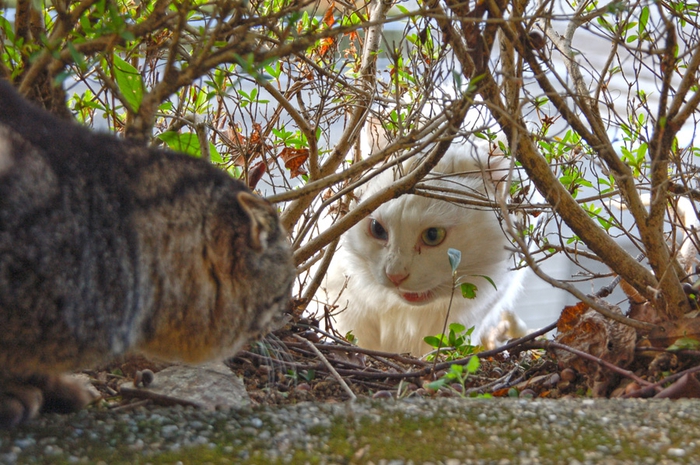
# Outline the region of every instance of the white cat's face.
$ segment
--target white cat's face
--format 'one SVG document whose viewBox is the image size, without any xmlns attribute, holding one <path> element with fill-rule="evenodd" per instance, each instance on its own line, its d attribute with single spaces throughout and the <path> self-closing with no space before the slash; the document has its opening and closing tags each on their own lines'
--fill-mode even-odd
<svg viewBox="0 0 700 465">
<path fill-rule="evenodd" d="M 452 274 L 447 252 L 449 248 L 461 250 L 462 259 L 456 275 L 463 277 L 462 281 L 474 282 L 483 287 L 486 281 L 473 275 L 485 275 L 497 282 L 504 272 L 503 262 L 507 259 L 508 253 L 505 249 L 507 241 L 492 211 L 479 211 L 415 195 L 405 195 L 383 205 L 353 228 L 344 244 L 356 259 L 361 272 L 358 277 L 370 285 L 380 286 L 404 303 L 416 306 L 428 304 L 438 299 L 449 298 L 452 291 Z M 483 180 L 463 178 L 466 184 L 474 183 L 469 188 L 483 190 Z"/>
</svg>

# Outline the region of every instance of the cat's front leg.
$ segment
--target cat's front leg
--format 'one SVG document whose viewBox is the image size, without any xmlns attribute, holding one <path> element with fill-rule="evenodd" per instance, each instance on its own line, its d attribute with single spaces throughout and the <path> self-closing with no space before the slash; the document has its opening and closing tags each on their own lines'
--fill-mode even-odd
<svg viewBox="0 0 700 465">
<path fill-rule="evenodd" d="M 27 376 L 5 376 L 0 379 L 0 428 L 11 428 L 35 418 L 40 413 L 68 413 L 80 410 L 93 400 L 90 394 L 82 383 L 65 375 L 56 375 L 35 374 Z"/>
<path fill-rule="evenodd" d="M 41 390 L 33 386 L 14 381 L 3 380 L 0 386 L 0 428 L 11 428 L 30 420 L 38 414 L 43 403 L 43 396 Z"/>
</svg>

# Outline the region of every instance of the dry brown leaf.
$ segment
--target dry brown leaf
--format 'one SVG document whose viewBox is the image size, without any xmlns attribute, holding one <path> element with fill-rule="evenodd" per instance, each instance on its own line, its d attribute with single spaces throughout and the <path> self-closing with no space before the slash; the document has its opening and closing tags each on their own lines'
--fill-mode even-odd
<svg viewBox="0 0 700 465">
<path fill-rule="evenodd" d="M 245 161 L 243 156 L 241 156 L 241 148 L 247 146 L 247 138 L 242 135 L 239 128 L 232 125 L 226 130 L 226 135 L 229 140 L 232 144 L 226 144 L 230 149 L 232 157 L 232 160 L 235 166 L 245 166 Z"/>
<path fill-rule="evenodd" d="M 333 26 L 335 23 L 334 13 L 335 9 L 335 2 L 331 2 L 327 9 L 327 10 L 324 15 L 322 22 L 328 26 L 329 28 Z"/>
<path fill-rule="evenodd" d="M 332 37 L 326 37 L 328 38 L 324 38 L 320 39 L 319 43 L 318 52 L 320 56 L 324 56 L 329 53 L 335 42 L 335 39 Z"/>
<path fill-rule="evenodd" d="M 686 338 L 700 340 L 700 318 L 683 318 L 678 320 L 661 322 L 657 324 L 658 326 L 649 333 L 648 337 L 653 347 L 665 348 L 669 346 L 679 339 Z"/>
<path fill-rule="evenodd" d="M 249 138 L 250 143 L 256 145 L 261 144 L 261 125 L 258 123 L 254 123 L 252 124 L 253 130 Z"/>
<path fill-rule="evenodd" d="M 266 171 L 267 167 L 264 161 L 258 162 L 249 169 L 247 178 L 248 182 L 248 186 L 250 189 L 254 189 Z"/>
<path fill-rule="evenodd" d="M 285 167 L 290 170 L 290 174 L 293 178 L 307 173 L 303 166 L 309 156 L 309 149 L 298 149 L 286 147 L 279 153 L 278 157 L 284 161 Z"/>
<path fill-rule="evenodd" d="M 253 160 L 261 156 L 264 151 L 272 149 L 270 145 L 266 144 L 262 136 L 262 129 L 260 123 L 252 123 L 252 131 L 248 137 L 241 134 L 240 128 L 232 126 L 228 129 L 227 134 L 230 144 L 227 144 L 231 151 L 231 155 L 234 165 L 241 167 L 246 166 L 246 159 L 249 164 Z"/>
<path fill-rule="evenodd" d="M 580 303 L 575 306 L 565 308 L 566 319 L 563 325 L 568 328 L 564 331 L 560 331 L 555 340 L 560 343 L 599 358 L 620 367 L 626 367 L 633 360 L 636 340 L 636 331 L 628 326 L 607 318 L 593 309 L 585 310 L 583 314 L 578 313 L 585 306 Z M 603 396 L 607 393 L 607 389 L 614 377 L 608 370 L 602 367 L 595 361 L 582 358 L 568 351 L 557 348 L 554 352 L 561 368 L 569 367 L 586 376 L 594 396 Z M 620 308 L 613 307 L 617 312 L 621 313 Z"/>
<path fill-rule="evenodd" d="M 569 331 L 578 324 L 579 320 L 589 307 L 584 302 L 579 302 L 574 306 L 565 306 L 557 323 L 557 330 L 561 333 L 567 332 Z"/>
</svg>

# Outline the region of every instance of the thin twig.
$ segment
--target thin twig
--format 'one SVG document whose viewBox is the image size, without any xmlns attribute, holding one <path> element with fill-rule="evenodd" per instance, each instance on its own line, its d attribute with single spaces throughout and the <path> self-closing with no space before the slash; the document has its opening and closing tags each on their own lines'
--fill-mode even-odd
<svg viewBox="0 0 700 465">
<path fill-rule="evenodd" d="M 685 375 L 700 372 L 700 366 L 696 366 L 689 369 L 687 369 L 669 376 L 655 383 L 648 383 L 642 388 L 638 390 L 627 393 L 621 396 L 622 398 L 639 397 L 643 397 L 647 393 L 660 391 L 662 386 L 671 382 L 675 381 Z"/>
<path fill-rule="evenodd" d="M 390 352 L 379 351 L 375 350 L 358 347 L 340 339 L 321 329 L 304 325 L 298 325 L 310 329 L 311 329 L 335 341 L 340 345 L 317 344 L 317 347 L 327 350 L 334 351 L 346 351 L 371 356 L 380 360 L 384 358 L 392 359 L 402 363 L 412 365 L 427 366 L 431 363 L 422 360 L 413 358 Z"/>
<path fill-rule="evenodd" d="M 352 401 L 357 398 L 353 391 L 349 387 L 344 380 L 332 365 L 322 353 L 316 347 L 312 342 L 298 335 L 294 335 L 295 338 L 307 344 L 316 354 L 327 367 L 331 373 L 350 397 Z"/>
<path fill-rule="evenodd" d="M 109 409 L 112 412 L 124 412 L 133 410 L 140 407 L 145 406 L 152 403 L 152 399 L 146 399 L 142 400 L 136 401 L 130 403 L 116 406 Z"/>
<path fill-rule="evenodd" d="M 598 357 L 592 355 L 588 353 L 554 341 L 533 341 L 525 345 L 526 348 L 531 349 L 546 349 L 544 350 L 557 349 L 567 351 L 587 360 L 595 362 L 621 375 L 629 378 L 644 386 L 649 386 L 653 384 L 641 378 L 632 372 L 619 367 Z"/>
<path fill-rule="evenodd" d="M 470 393 L 484 392 L 490 389 L 492 392 L 496 389 L 491 389 L 489 388 L 495 387 L 502 383 L 506 380 L 511 378 L 517 371 L 519 367 L 515 367 L 507 373 L 499 378 L 483 385 L 478 386 L 473 388 L 466 389 L 464 393 L 467 397 Z"/>
</svg>

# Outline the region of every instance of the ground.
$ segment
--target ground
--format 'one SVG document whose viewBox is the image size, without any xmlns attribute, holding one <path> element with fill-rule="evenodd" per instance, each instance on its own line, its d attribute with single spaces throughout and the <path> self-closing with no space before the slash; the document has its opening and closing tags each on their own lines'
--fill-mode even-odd
<svg viewBox="0 0 700 465">
<path fill-rule="evenodd" d="M 693 374 L 700 352 L 686 349 L 673 351 L 650 348 L 643 338 L 631 341 L 623 352 L 631 354 L 623 359 L 608 340 L 598 341 L 606 333 L 599 328 L 592 329 L 590 319 L 584 319 L 583 329 L 567 321 L 568 328 L 559 322 L 560 335 L 554 343 L 532 334 L 526 339 L 511 343 L 508 350 L 483 351 L 467 344 L 457 348 L 463 352 L 449 351 L 435 362 L 400 354 L 383 353 L 359 348 L 338 337 L 319 331 L 313 321 L 299 320 L 252 344 L 226 363 L 243 380 L 253 405 L 280 405 L 304 401 L 335 402 L 347 400 L 352 396 L 378 398 L 487 396 L 536 398 L 607 397 L 698 397 L 700 386 Z M 158 371 L 166 366 L 140 357 L 132 357 L 88 374 L 104 399 L 102 406 L 109 409 L 129 409 L 131 405 L 143 405 L 150 401 L 123 399 L 119 396 L 119 385 L 144 370 Z M 475 364 L 474 355 L 480 362 Z"/>
</svg>

